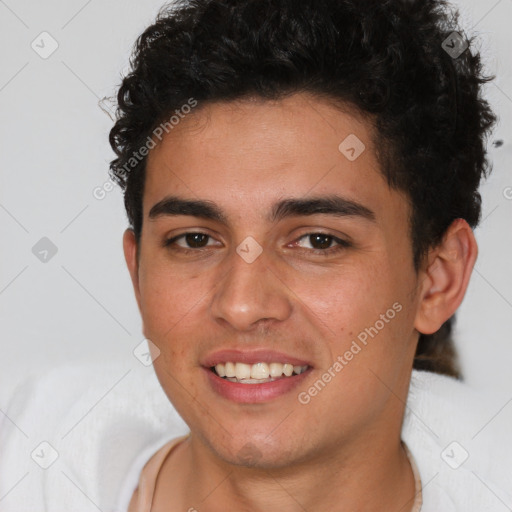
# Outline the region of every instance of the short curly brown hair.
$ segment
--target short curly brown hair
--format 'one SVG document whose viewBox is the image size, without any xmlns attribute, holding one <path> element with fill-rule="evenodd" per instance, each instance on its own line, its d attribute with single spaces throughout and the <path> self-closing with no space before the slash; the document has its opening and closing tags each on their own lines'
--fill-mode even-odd
<svg viewBox="0 0 512 512">
<path fill-rule="evenodd" d="M 145 142 L 154 129 L 192 97 L 199 102 L 236 100 L 250 95 L 274 100 L 295 92 L 310 92 L 350 104 L 363 113 L 371 114 L 375 120 L 378 136 L 376 147 L 382 171 L 390 186 L 406 192 L 412 205 L 410 230 L 416 271 L 428 249 L 440 242 L 449 225 L 457 218 L 464 218 L 474 229 L 481 217 L 480 180 L 492 169 L 486 157 L 486 139 L 496 118 L 482 94 L 482 85 L 492 79 L 483 75 L 480 56 L 458 26 L 458 12 L 442 0 L 189 0 L 163 6 L 155 22 L 137 38 L 131 61 L 131 71 L 123 80 L 118 92 L 117 120 L 110 133 L 110 143 L 116 155 L 110 166 L 112 178 L 124 189 L 126 210 L 138 242 L 142 228 L 142 206 L 146 157 L 134 162 L 133 155 Z M 460 377 L 451 335 L 453 316 L 433 335 L 420 335 L 414 367 Z"/>
</svg>

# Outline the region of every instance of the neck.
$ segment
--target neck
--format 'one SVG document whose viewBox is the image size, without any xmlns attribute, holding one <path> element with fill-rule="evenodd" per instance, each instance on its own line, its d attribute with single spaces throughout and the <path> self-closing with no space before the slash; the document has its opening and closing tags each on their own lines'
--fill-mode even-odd
<svg viewBox="0 0 512 512">
<path fill-rule="evenodd" d="M 415 483 L 411 466 L 399 438 L 390 444 L 388 436 L 374 434 L 370 436 L 351 442 L 349 450 L 342 446 L 328 455 L 320 455 L 317 459 L 280 468 L 250 468 L 231 465 L 217 460 L 196 436 L 192 435 L 166 462 L 159 478 L 162 483 L 155 494 L 155 501 L 166 505 L 165 510 L 174 509 L 171 504 L 182 510 L 220 512 L 228 508 L 242 511 L 261 512 L 272 509 L 288 512 L 302 512 L 306 510 L 318 510 L 374 512 L 385 510 L 409 511 L 413 505 L 415 493 Z"/>
</svg>

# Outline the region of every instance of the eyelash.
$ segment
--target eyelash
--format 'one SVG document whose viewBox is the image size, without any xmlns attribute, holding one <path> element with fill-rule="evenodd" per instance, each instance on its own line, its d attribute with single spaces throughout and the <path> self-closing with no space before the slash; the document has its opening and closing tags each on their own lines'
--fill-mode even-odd
<svg viewBox="0 0 512 512">
<path fill-rule="evenodd" d="M 345 240 L 336 237 L 328 233 L 318 232 L 311 232 L 303 235 L 296 240 L 299 241 L 307 237 L 316 235 L 320 235 L 331 239 L 331 243 L 335 242 L 339 245 L 325 249 L 303 249 L 307 252 L 322 256 L 328 256 L 339 252 L 348 248 L 353 247 L 351 243 Z M 177 249 L 171 247 L 176 241 L 189 235 L 203 235 L 208 237 L 208 242 L 212 237 L 206 233 L 196 232 L 187 232 L 172 238 L 164 240 L 163 245 L 164 248 L 168 248 L 186 255 L 192 253 L 197 253 L 208 249 L 207 247 L 192 249 L 185 249 L 181 247 Z"/>
</svg>

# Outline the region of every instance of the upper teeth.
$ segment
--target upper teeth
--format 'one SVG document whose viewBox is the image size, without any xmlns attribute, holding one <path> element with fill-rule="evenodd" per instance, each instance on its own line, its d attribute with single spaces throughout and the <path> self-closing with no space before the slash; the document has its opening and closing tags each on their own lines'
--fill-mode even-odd
<svg viewBox="0 0 512 512">
<path fill-rule="evenodd" d="M 264 379 L 281 377 L 283 374 L 288 377 L 294 373 L 298 375 L 306 370 L 309 366 L 293 366 L 292 364 L 272 363 L 266 363 L 262 362 L 251 365 L 239 362 L 228 362 L 224 363 L 220 363 L 215 366 L 215 371 L 220 377 L 224 377 L 240 379 Z"/>
</svg>

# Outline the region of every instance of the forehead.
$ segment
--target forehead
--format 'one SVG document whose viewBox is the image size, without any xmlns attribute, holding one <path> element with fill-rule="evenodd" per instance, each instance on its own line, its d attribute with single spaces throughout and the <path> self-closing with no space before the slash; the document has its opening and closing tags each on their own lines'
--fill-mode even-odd
<svg viewBox="0 0 512 512">
<path fill-rule="evenodd" d="M 347 108 L 338 106 L 307 94 L 297 94 L 278 101 L 250 99 L 233 102 L 220 102 L 201 105 L 185 116 L 162 139 L 148 155 L 144 204 L 145 218 L 153 205 L 168 195 L 178 196 L 191 199 L 208 199 L 224 207 L 228 214 L 250 217 L 266 210 L 280 198 L 287 197 L 303 198 L 336 193 L 360 203 L 372 204 L 374 209 L 405 209 L 405 197 L 390 189 L 381 173 L 374 146 L 374 123 Z"/>
</svg>

